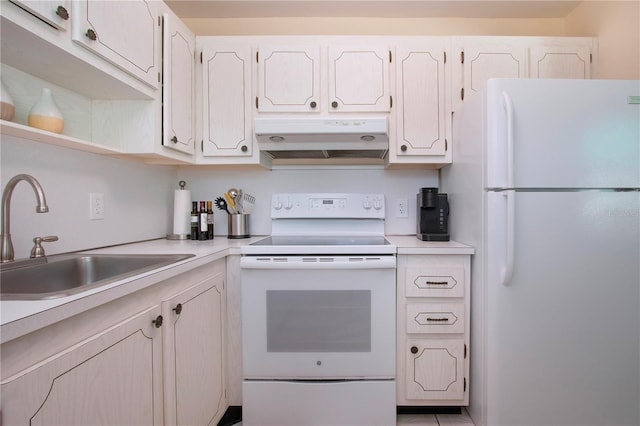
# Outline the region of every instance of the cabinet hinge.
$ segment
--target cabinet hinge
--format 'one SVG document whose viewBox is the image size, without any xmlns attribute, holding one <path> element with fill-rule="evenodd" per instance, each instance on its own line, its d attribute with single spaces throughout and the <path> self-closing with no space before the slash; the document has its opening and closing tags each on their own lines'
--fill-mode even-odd
<svg viewBox="0 0 640 426">
<path fill-rule="evenodd" d="M 460 96 L 461 100 L 464 100 L 464 88 L 461 88 Z"/>
<path fill-rule="evenodd" d="M 256 109 L 258 109 L 259 104 L 258 97 L 256 97 L 255 102 Z"/>
<path fill-rule="evenodd" d="M 389 54 L 389 62 L 392 63 L 392 53 L 390 49 Z"/>
<path fill-rule="evenodd" d="M 466 392 L 467 384 L 466 378 L 465 376 L 463 383 L 463 392 Z"/>
<path fill-rule="evenodd" d="M 446 64 L 447 58 L 447 56 L 446 51 L 444 52 L 443 53 L 444 64 Z"/>
<path fill-rule="evenodd" d="M 463 50 L 460 54 L 460 61 L 463 65 L 464 63 L 464 52 Z"/>
</svg>

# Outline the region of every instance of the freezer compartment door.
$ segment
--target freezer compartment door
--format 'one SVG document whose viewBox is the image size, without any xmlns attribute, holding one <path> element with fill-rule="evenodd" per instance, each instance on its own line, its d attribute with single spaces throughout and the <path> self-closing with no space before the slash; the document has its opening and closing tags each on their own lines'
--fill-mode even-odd
<svg viewBox="0 0 640 426">
<path fill-rule="evenodd" d="M 488 82 L 486 96 L 487 117 L 486 121 L 487 149 L 486 187 L 549 188 L 640 188 L 640 104 L 629 103 L 629 96 L 640 96 L 640 81 L 580 80 L 535 80 L 495 79 Z M 513 175 L 513 182 L 509 182 L 509 175 Z M 513 131 L 510 139 L 509 128 Z"/>
<path fill-rule="evenodd" d="M 506 222 L 507 196 L 503 193 L 489 193 L 487 201 L 488 212 L 485 299 L 486 340 L 487 414 L 487 425 L 640 425 L 640 273 L 640 193 L 623 193 L 588 191 L 563 193 L 517 192 L 512 194 L 514 204 L 513 249 L 513 275 L 507 286 L 500 281 L 508 255 Z"/>
</svg>

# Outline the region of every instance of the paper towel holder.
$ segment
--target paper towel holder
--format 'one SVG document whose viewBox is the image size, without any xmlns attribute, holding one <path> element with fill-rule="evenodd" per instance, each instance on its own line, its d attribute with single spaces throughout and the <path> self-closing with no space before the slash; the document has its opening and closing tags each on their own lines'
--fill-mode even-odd
<svg viewBox="0 0 640 426">
<path fill-rule="evenodd" d="M 175 193 L 174 198 L 174 230 L 173 228 L 174 233 L 166 235 L 166 239 L 171 240 L 186 240 L 190 238 L 190 233 L 182 233 L 176 232 L 176 226 L 177 228 L 176 221 L 176 204 Z M 185 190 L 186 184 L 185 180 L 180 180 L 178 184 L 179 184 L 180 189 L 175 192 Z M 187 210 L 187 218 L 189 212 Z"/>
</svg>

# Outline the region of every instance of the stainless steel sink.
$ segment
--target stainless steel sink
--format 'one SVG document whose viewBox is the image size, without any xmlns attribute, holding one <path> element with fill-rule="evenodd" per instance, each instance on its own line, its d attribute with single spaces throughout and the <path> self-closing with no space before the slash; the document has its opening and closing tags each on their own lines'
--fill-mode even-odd
<svg viewBox="0 0 640 426">
<path fill-rule="evenodd" d="M 180 261 L 193 256 L 193 254 L 143 255 L 93 255 L 74 254 L 53 256 L 45 258 L 29 260 L 12 264 L 3 264 L 0 273 L 0 300 L 37 300 L 61 297 L 70 295 L 108 284 L 118 280 Z"/>
</svg>

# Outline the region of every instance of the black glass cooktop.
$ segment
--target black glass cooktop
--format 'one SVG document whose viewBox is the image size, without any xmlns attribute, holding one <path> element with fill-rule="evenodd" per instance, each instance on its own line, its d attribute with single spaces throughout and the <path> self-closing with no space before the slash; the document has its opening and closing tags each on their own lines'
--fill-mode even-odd
<svg viewBox="0 0 640 426">
<path fill-rule="evenodd" d="M 354 237 L 342 236 L 272 236 L 250 244 L 253 246 L 338 246 L 376 246 L 391 245 L 383 236 L 358 236 Z"/>
</svg>

